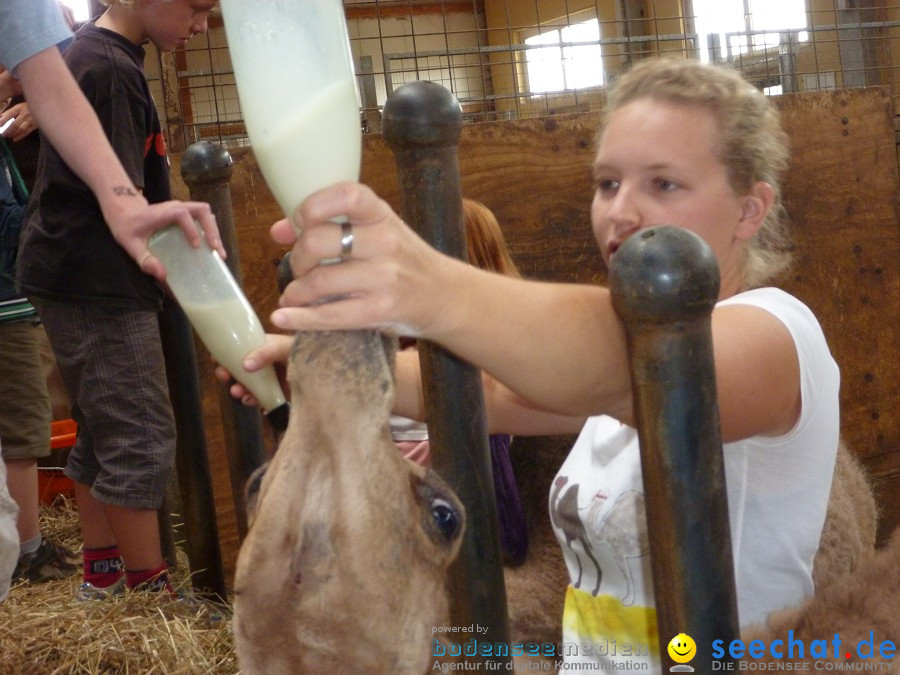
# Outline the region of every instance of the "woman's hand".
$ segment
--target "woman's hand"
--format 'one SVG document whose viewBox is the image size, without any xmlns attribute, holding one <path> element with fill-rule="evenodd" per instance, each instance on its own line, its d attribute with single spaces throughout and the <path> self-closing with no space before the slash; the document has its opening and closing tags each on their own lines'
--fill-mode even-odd
<svg viewBox="0 0 900 675">
<path fill-rule="evenodd" d="M 288 397 L 290 392 L 283 377 L 293 341 L 293 336 L 276 334 L 266 334 L 266 344 L 259 348 L 250 352 L 241 364 L 249 372 L 254 372 L 268 365 L 274 365 L 283 389 Z M 216 365 L 215 372 L 216 378 L 225 383 L 231 383 L 229 393 L 243 404 L 249 406 L 259 406 L 258 402 L 248 389 L 234 379 L 231 372 L 221 365 Z"/>
<path fill-rule="evenodd" d="M 286 288 L 272 317 L 274 325 L 286 330 L 357 329 L 375 329 L 397 335 L 420 336 L 429 334 L 440 319 L 440 302 L 449 270 L 468 267 L 436 251 L 413 232 L 374 192 L 364 185 L 344 182 L 316 193 L 303 202 L 294 214 L 293 220 L 300 232 L 299 237 L 288 220 L 279 221 L 270 230 L 277 243 L 293 245 L 290 258 L 294 279 Z M 333 219 L 346 218 L 351 225 L 352 248 L 339 264 L 319 264 L 324 260 L 340 256 L 346 231 Z"/>
</svg>

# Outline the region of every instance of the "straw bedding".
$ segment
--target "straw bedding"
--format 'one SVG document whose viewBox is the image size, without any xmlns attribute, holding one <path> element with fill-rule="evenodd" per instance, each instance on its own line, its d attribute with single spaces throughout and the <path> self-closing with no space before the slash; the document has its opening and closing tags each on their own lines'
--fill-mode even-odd
<svg viewBox="0 0 900 675">
<path fill-rule="evenodd" d="M 115 673 L 172 675 L 208 673 L 226 674 L 239 672 L 234 653 L 230 609 L 194 598 L 176 601 L 148 593 L 128 593 L 123 597 L 91 602 L 75 602 L 75 593 L 82 576 L 78 574 L 68 579 L 37 584 L 20 583 L 13 587 L 6 601 L 0 604 L 0 672 L 28 675 L 83 673 Z M 76 512 L 70 503 L 57 501 L 53 509 L 42 509 L 42 530 L 44 534 L 74 550 L 81 548 Z M 187 566 L 181 562 L 172 577 L 175 587 L 190 589 L 186 575 Z"/>
</svg>

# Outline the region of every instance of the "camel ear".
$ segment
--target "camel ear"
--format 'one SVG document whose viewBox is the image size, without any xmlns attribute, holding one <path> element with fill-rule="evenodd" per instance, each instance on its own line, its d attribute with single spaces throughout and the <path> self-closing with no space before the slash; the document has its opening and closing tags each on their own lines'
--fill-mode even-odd
<svg viewBox="0 0 900 675">
<path fill-rule="evenodd" d="M 738 227 L 735 232 L 735 236 L 743 240 L 751 239 L 762 226 L 769 210 L 774 202 L 775 192 L 769 183 L 762 181 L 757 181 L 742 199 L 741 218 Z"/>
</svg>

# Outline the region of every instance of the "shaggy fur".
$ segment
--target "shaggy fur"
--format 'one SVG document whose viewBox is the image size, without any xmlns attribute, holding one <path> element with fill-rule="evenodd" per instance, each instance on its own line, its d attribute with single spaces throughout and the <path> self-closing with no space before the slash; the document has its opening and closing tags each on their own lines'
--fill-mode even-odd
<svg viewBox="0 0 900 675">
<path fill-rule="evenodd" d="M 899 528 L 893 534 L 887 545 L 881 549 L 867 551 L 857 561 L 852 571 L 832 577 L 818 588 L 814 598 L 797 608 L 773 615 L 764 626 L 753 627 L 744 632 L 744 642 L 760 638 L 767 646 L 774 639 L 787 639 L 789 629 L 793 631 L 793 637 L 809 645 L 812 640 L 826 640 L 830 645 L 835 634 L 839 635 L 841 643 L 840 663 L 898 663 L 898 650 L 893 651 L 892 658 L 882 658 L 877 647 L 887 639 L 897 647 L 900 636 L 900 537 Z M 857 644 L 871 639 L 875 642 L 874 658 L 862 659 L 857 655 Z M 766 657 L 756 662 L 769 662 L 778 661 L 767 652 Z M 804 659 L 789 659 L 813 661 L 817 660 L 806 653 Z M 830 646 L 828 655 L 832 658 L 832 650 Z"/>
<path fill-rule="evenodd" d="M 814 562 L 813 579 L 817 589 L 824 587 L 834 579 L 854 570 L 861 557 L 873 551 L 875 546 L 877 522 L 877 507 L 870 483 L 863 466 L 842 441 L 837 452 L 835 469 L 826 518 L 817 554 Z"/>
</svg>

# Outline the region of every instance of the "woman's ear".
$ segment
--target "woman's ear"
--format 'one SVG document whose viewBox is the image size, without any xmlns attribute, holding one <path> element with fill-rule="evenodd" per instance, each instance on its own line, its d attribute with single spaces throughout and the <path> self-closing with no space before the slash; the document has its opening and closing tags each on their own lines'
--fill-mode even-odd
<svg viewBox="0 0 900 675">
<path fill-rule="evenodd" d="M 762 225 L 769 210 L 774 202 L 775 194 L 774 190 L 769 183 L 762 181 L 757 181 L 743 199 L 740 223 L 734 235 L 741 239 L 749 239 L 755 235 Z"/>
</svg>

